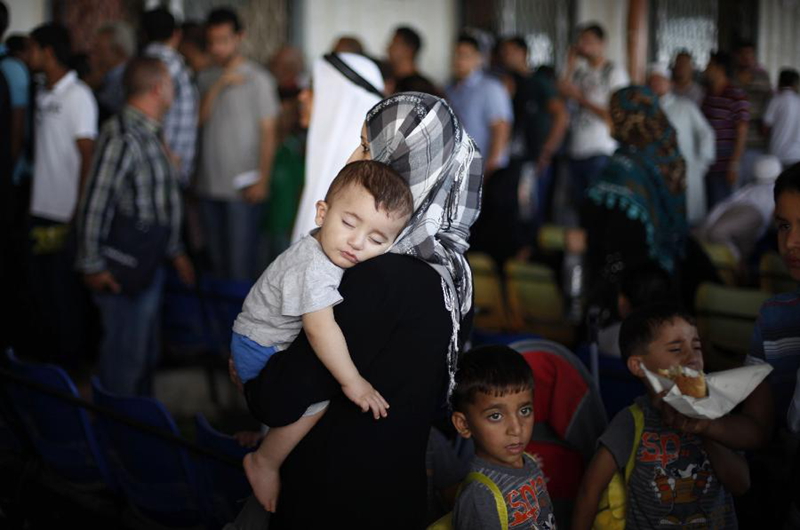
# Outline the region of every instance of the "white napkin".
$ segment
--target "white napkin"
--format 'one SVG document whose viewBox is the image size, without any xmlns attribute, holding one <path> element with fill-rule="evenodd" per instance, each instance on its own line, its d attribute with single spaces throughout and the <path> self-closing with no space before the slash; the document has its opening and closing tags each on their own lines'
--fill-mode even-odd
<svg viewBox="0 0 800 530">
<path fill-rule="evenodd" d="M 233 185 L 236 190 L 241 190 L 250 186 L 256 183 L 260 178 L 260 174 L 258 170 L 251 170 L 239 174 L 234 177 L 233 181 Z"/>
<path fill-rule="evenodd" d="M 649 371 L 642 362 L 641 366 L 651 386 L 656 393 L 669 390 L 663 400 L 685 416 L 700 419 L 716 419 L 728 413 L 748 396 L 766 377 L 772 370 L 772 366 L 765 364 L 746 366 L 729 370 L 707 374 L 706 381 L 709 396 L 702 398 L 695 398 L 683 395 L 674 381 Z"/>
</svg>

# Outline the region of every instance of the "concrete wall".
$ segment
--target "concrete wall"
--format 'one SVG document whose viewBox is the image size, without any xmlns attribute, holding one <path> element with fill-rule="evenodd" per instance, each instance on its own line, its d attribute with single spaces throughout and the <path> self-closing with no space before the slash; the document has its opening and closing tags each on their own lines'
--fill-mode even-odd
<svg viewBox="0 0 800 530">
<path fill-rule="evenodd" d="M 627 32 L 628 0 L 576 0 L 576 23 L 580 25 L 589 22 L 597 22 L 605 29 L 607 41 L 607 57 L 614 62 L 627 68 Z"/>
<path fill-rule="evenodd" d="M 50 20 L 51 14 L 48 0 L 5 0 L 10 13 L 10 26 L 5 35 L 16 33 L 27 33 L 40 24 Z"/>
<path fill-rule="evenodd" d="M 800 68 L 800 13 L 800 0 L 761 0 L 759 4 L 759 21 L 758 44 L 757 53 L 759 61 L 768 71 L 773 85 L 777 85 L 779 70 L 785 67 Z"/>
<path fill-rule="evenodd" d="M 423 38 L 423 46 L 418 63 L 422 72 L 441 85 L 449 77 L 451 50 L 458 30 L 456 4 L 455 0 L 335 0 L 297 0 L 300 22 L 296 27 L 300 34 L 298 43 L 304 51 L 308 65 L 312 64 L 313 60 L 328 52 L 337 38 L 345 33 L 359 36 L 369 54 L 383 58 L 394 28 L 399 25 L 409 25 L 417 30 Z"/>
</svg>

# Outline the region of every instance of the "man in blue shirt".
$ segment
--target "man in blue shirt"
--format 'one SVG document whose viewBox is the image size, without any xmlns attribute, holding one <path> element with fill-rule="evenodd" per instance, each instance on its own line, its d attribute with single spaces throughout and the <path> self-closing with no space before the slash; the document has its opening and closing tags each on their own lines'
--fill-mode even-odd
<svg viewBox="0 0 800 530">
<path fill-rule="evenodd" d="M 24 163 L 22 157 L 25 138 L 25 131 L 26 115 L 29 104 L 29 94 L 30 76 L 26 67 L 20 60 L 9 55 L 7 47 L 0 43 L 0 72 L 5 78 L 9 88 L 12 109 L 11 116 L 11 129 L 10 133 L 12 163 L 14 163 L 13 182 L 18 184 Z M 10 21 L 8 9 L 4 2 L 0 2 L 0 39 L 2 39 Z"/>
<path fill-rule="evenodd" d="M 454 56 L 453 67 L 454 82 L 447 87 L 446 96 L 468 133 L 472 137 L 485 159 L 485 174 L 489 175 L 507 164 L 510 136 L 513 120 L 513 113 L 510 95 L 501 82 L 483 72 L 483 59 L 477 40 L 470 36 L 462 35 L 458 39 Z"/>
</svg>

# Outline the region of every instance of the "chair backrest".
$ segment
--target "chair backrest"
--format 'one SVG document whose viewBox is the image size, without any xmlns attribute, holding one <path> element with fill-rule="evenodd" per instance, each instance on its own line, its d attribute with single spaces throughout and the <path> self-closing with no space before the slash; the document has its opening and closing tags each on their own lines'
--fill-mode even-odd
<svg viewBox="0 0 800 530">
<path fill-rule="evenodd" d="M 730 248 L 726 244 L 705 242 L 701 245 L 716 268 L 719 275 L 726 285 L 732 286 L 736 286 L 736 272 L 738 269 L 738 258 Z"/>
<path fill-rule="evenodd" d="M 478 252 L 471 252 L 466 255 L 473 273 L 475 314 L 474 321 L 475 327 L 482 330 L 495 331 L 501 331 L 508 330 L 510 325 L 502 287 L 501 279 L 491 257 L 486 254 Z"/>
<path fill-rule="evenodd" d="M 755 323 L 761 306 L 770 294 L 761 290 L 729 287 L 705 282 L 698 289 L 695 302 L 698 331 L 706 346 L 705 356 L 709 371 L 713 371 L 730 368 L 740 365 L 749 351 Z"/>
<path fill-rule="evenodd" d="M 567 227 L 558 225 L 548 224 L 543 224 L 540 228 L 537 235 L 539 249 L 544 252 L 555 253 L 564 251 L 566 246 L 566 235 Z"/>
<path fill-rule="evenodd" d="M 515 328 L 536 334 L 561 343 L 571 343 L 574 335 L 574 329 L 565 318 L 564 301 L 553 271 L 546 265 L 510 260 L 505 264 L 507 295 Z"/>
<path fill-rule="evenodd" d="M 776 294 L 793 291 L 798 288 L 798 283 L 792 279 L 784 262 L 780 255 L 774 252 L 767 252 L 762 257 L 759 264 L 759 271 L 760 285 L 761 289 L 770 293 Z"/>
<path fill-rule="evenodd" d="M 194 469 L 185 449 L 179 445 L 145 431 L 110 418 L 100 417 L 98 423 L 103 432 L 109 463 L 127 499 L 140 515 L 169 526 L 192 526 L 202 522 L 202 511 Z M 101 406 L 110 409 L 132 420 L 177 436 L 179 432 L 170 414 L 158 400 L 144 397 L 125 397 L 112 394 L 103 389 L 96 378 L 92 382 L 95 403 Z"/>
<path fill-rule="evenodd" d="M 76 405 L 19 383 L 9 382 L 6 388 L 10 396 L 15 410 L 36 450 L 46 464 L 69 482 L 85 487 L 115 489 L 115 484 L 101 449 L 92 423 L 86 410 Z M 77 399 L 79 395 L 71 379 L 63 369 L 54 365 L 34 364 L 21 361 L 10 351 L 6 353 L 9 368 L 15 375 Z"/>
<path fill-rule="evenodd" d="M 207 512 L 214 523 L 221 524 L 232 521 L 241 510 L 243 502 L 253 493 L 242 467 L 234 467 L 218 460 L 207 457 L 196 457 L 201 492 Z M 198 413 L 195 417 L 197 444 L 222 456 L 226 456 L 233 460 L 240 462 L 248 452 L 254 450 L 243 447 L 231 436 L 223 434 L 213 428 L 202 413 Z"/>
</svg>

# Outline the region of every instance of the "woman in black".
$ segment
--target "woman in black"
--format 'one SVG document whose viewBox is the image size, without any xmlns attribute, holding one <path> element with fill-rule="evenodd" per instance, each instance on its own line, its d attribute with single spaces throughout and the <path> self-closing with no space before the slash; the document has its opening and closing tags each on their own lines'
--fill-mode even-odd
<svg viewBox="0 0 800 530">
<path fill-rule="evenodd" d="M 481 156 L 447 104 L 441 99 L 422 93 L 400 93 L 378 104 L 368 113 L 361 144 L 351 159 L 369 158 L 389 164 L 409 181 L 415 204 L 415 213 L 389 253 L 347 270 L 339 288 L 344 300 L 334 310 L 356 367 L 390 403 L 388 418 L 375 421 L 342 396 L 339 385 L 319 361 L 302 332 L 288 350 L 274 354 L 258 378 L 247 383 L 244 392 L 253 415 L 268 425 L 284 425 L 295 421 L 311 403 L 331 399 L 330 407 L 323 418 L 287 459 L 281 471 L 282 485 L 277 511 L 271 519 L 269 528 L 423 528 L 426 508 L 425 448 L 432 420 L 445 391 L 452 384 L 462 319 L 471 309 L 472 292 L 471 273 L 465 259 L 470 228 L 479 211 L 482 170 Z"/>
</svg>

